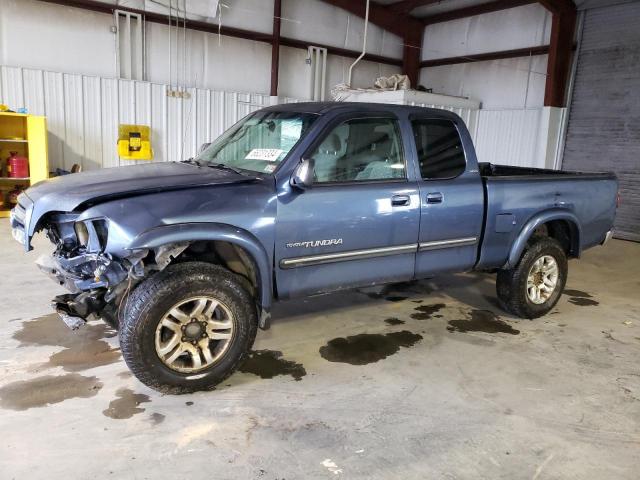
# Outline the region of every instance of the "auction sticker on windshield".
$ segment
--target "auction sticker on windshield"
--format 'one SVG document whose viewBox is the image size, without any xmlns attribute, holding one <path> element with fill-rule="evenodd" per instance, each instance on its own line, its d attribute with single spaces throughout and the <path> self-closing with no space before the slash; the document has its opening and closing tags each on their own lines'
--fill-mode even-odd
<svg viewBox="0 0 640 480">
<path fill-rule="evenodd" d="M 276 161 L 277 161 L 281 154 L 282 154 L 283 150 L 279 149 L 255 148 L 246 155 L 245 159 L 250 160 Z"/>
</svg>

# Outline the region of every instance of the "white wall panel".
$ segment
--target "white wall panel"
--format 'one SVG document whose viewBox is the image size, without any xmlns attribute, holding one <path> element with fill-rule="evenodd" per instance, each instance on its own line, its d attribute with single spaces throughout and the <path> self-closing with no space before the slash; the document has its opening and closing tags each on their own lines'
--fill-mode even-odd
<svg viewBox="0 0 640 480">
<path fill-rule="evenodd" d="M 434 93 L 467 97 L 481 101 L 483 108 L 497 109 L 506 108 L 540 107 L 543 105 L 546 76 L 547 55 L 448 65 L 421 69 L 420 83 L 428 88 L 432 88 Z"/>
<path fill-rule="evenodd" d="M 22 70 L 23 80 L 24 107 L 35 114 L 44 111 L 45 105 L 44 74 L 44 72 L 40 70 Z"/>
<path fill-rule="evenodd" d="M 2 66 L 0 70 L 0 97 L 13 109 L 27 107 L 29 113 L 48 116 L 50 169 L 63 168 L 69 170 L 73 164 L 79 164 L 86 170 L 132 164 L 137 162 L 120 160 L 117 153 L 118 125 L 122 123 L 142 124 L 151 126 L 154 161 L 178 160 L 194 156 L 202 143 L 210 142 L 245 115 L 271 104 L 273 98 L 264 94 L 228 92 L 191 88 L 187 89 L 188 98 L 166 97 L 168 86 L 154 83 L 51 72 Z M 281 101 L 295 101 L 290 98 L 282 98 Z"/>
<path fill-rule="evenodd" d="M 275 100 L 267 95 L 251 93 L 229 92 L 192 88 L 187 90 L 189 98 L 166 97 L 167 86 L 153 83 L 49 72 L 2 66 L 0 70 L 2 81 L 0 93 L 14 109 L 29 105 L 30 113 L 46 115 L 48 120 L 50 161 L 52 170 L 58 167 L 68 169 L 76 162 L 87 170 L 135 163 L 117 157 L 118 124 L 123 123 L 139 123 L 149 125 L 152 131 L 152 145 L 155 155 L 154 161 L 178 160 L 195 155 L 199 146 L 214 139 L 245 115 L 271 104 Z M 469 127 L 476 146 L 479 160 L 502 164 L 543 167 L 554 166 L 549 156 L 554 139 L 556 123 L 550 122 L 547 108 L 527 109 L 476 110 L 448 108 L 462 117 Z M 294 98 L 279 98 L 281 102 L 296 102 Z"/>
<path fill-rule="evenodd" d="M 114 167 L 120 164 L 117 154 L 117 149 L 118 131 L 117 127 L 119 115 L 119 88 L 117 79 L 101 79 L 101 108 L 99 113 L 102 119 L 102 143 L 103 147 L 102 156 L 102 167 Z M 46 113 L 49 124 L 49 129 L 51 129 L 51 118 L 48 111 Z M 56 159 L 50 157 L 50 163 L 56 165 Z"/>
<path fill-rule="evenodd" d="M 115 76 L 115 38 L 110 29 L 114 19 L 109 15 L 68 7 L 63 7 L 34 0 L 0 0 L 0 60 L 3 64 L 51 70 L 107 76 Z"/>
<path fill-rule="evenodd" d="M 65 133 L 63 149 L 63 158 L 62 167 L 68 170 L 75 164 L 80 164 L 85 168 L 89 167 L 84 160 L 85 155 L 84 142 L 85 137 L 84 130 L 84 105 L 82 76 L 73 74 L 64 74 L 63 78 L 64 92 L 65 116 L 64 120 L 65 124 Z"/>
<path fill-rule="evenodd" d="M 507 165 L 541 168 L 559 168 L 557 162 L 562 122 L 567 109 L 550 107 L 541 108 L 489 110 L 485 109 L 479 110 L 476 127 L 472 132 L 477 155 L 479 161 Z"/>
<path fill-rule="evenodd" d="M 420 83 L 436 93 L 469 97 L 481 101 L 484 108 L 496 109 L 542 107 L 546 77 L 547 55 L 430 67 L 421 69 Z M 551 15 L 540 3 L 523 6 L 427 26 L 423 40 L 422 59 L 428 60 L 531 47 L 549 44 Z"/>
<path fill-rule="evenodd" d="M 102 130 L 102 116 L 94 112 L 100 112 L 101 102 L 101 79 L 98 77 L 92 77 L 86 76 L 82 78 L 83 86 L 83 138 L 84 142 L 83 163 L 85 170 L 92 170 L 102 168 L 102 151 L 103 147 Z"/>
<path fill-rule="evenodd" d="M 65 142 L 66 135 L 65 128 L 65 113 L 64 78 L 63 74 L 54 72 L 44 72 L 43 75 L 44 99 L 45 97 L 44 107 L 40 110 L 28 112 L 41 115 L 47 115 L 48 129 L 48 144 L 50 164 L 50 168 L 62 167 L 63 165 Z M 0 69 L 3 71 L 7 70 L 7 67 Z"/>
<path fill-rule="evenodd" d="M 0 64 L 27 68 L 101 76 L 107 78 L 116 76 L 116 38 L 110 30 L 114 23 L 111 15 L 45 3 L 37 0 L 0 0 Z M 145 26 L 146 44 L 146 80 L 156 83 L 228 91 L 270 92 L 271 47 L 268 43 L 256 42 L 188 29 L 185 36 L 172 28 L 171 45 L 168 25 L 147 22 Z M 362 46 L 364 23 L 362 19 L 318 0 L 284 0 L 281 35 L 359 51 Z M 215 27 L 220 21 L 223 26 L 242 28 L 267 33 L 271 32 L 273 21 L 273 0 L 234 0 L 221 3 L 222 17 L 204 19 Z M 297 98 L 308 98 L 306 50 L 282 47 L 279 94 Z M 402 39 L 370 24 L 368 36 L 368 52 L 398 58 L 402 57 Z M 399 73 L 401 68 L 362 61 L 354 70 L 354 86 L 370 87 L 377 76 Z M 328 55 L 327 92 L 333 85 L 346 81 L 346 71 L 354 59 Z M 110 3 L 167 13 L 167 8 L 148 0 L 114 0 Z M 22 91 L 5 91 L 4 102 L 24 104 Z M 20 86 L 19 82 L 8 80 L 9 85 Z"/>
<path fill-rule="evenodd" d="M 360 51 L 362 49 L 364 32 L 364 19 L 339 8 L 331 6 L 319 0 L 285 0 L 282 5 L 282 20 L 281 33 L 283 37 L 289 37 L 332 46 Z M 397 58 L 402 58 L 403 40 L 399 37 L 383 30 L 379 27 L 370 23 L 368 27 L 367 42 L 367 52 Z"/>
<path fill-rule="evenodd" d="M 551 23 L 551 15 L 541 4 L 532 4 L 430 25 L 425 30 L 423 41 L 422 60 L 428 60 L 446 57 L 458 56 L 529 47 L 549 43 Z"/>
</svg>

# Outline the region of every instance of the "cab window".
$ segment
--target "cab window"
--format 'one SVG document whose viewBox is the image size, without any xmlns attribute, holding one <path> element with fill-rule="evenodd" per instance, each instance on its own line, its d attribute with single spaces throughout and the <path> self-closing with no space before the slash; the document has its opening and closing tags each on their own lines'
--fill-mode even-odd
<svg viewBox="0 0 640 480">
<path fill-rule="evenodd" d="M 343 122 L 334 128 L 325 138 L 309 157 L 315 161 L 315 183 L 352 182 L 379 181 L 405 178 L 405 168 L 398 123 L 395 119 L 381 118 L 360 118 Z"/>
<path fill-rule="evenodd" d="M 460 137 L 455 124 L 449 120 L 427 119 L 412 120 L 413 129 L 421 175 L 423 179 L 444 179 L 457 177 L 465 171 L 466 163 L 464 151 Z"/>
</svg>

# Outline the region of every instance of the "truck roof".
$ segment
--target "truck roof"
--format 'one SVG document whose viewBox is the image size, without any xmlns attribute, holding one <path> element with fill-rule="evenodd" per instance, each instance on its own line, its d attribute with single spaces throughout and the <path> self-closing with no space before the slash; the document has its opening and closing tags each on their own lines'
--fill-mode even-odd
<svg viewBox="0 0 640 480">
<path fill-rule="evenodd" d="M 442 109 L 405 105 L 399 105 L 384 103 L 344 102 L 301 102 L 295 103 L 281 104 L 267 107 L 263 110 L 272 111 L 299 112 L 304 113 L 311 113 L 321 115 L 337 111 L 343 113 L 374 111 L 378 111 L 382 110 L 397 113 L 405 112 L 410 113 L 419 113 L 424 114 L 426 110 L 435 117 L 450 119 L 455 119 L 460 118 L 454 113 Z"/>
</svg>

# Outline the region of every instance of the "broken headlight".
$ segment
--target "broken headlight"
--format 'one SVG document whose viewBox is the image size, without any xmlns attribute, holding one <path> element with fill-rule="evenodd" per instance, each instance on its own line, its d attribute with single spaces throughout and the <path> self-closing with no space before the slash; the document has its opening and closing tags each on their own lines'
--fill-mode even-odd
<svg viewBox="0 0 640 480">
<path fill-rule="evenodd" d="M 89 239 L 89 232 L 87 226 L 85 222 L 76 222 L 74 226 L 75 231 L 77 240 L 79 245 L 85 247 L 88 245 Z"/>
<path fill-rule="evenodd" d="M 103 251 L 106 246 L 108 237 L 108 229 L 106 219 L 94 219 L 92 220 L 88 220 L 75 222 L 74 227 L 78 245 L 85 248 L 90 252 L 94 252 Z"/>
<path fill-rule="evenodd" d="M 49 223 L 47 227 L 47 234 L 51 241 L 64 251 L 69 252 L 74 252 L 78 250 L 94 253 L 104 251 L 107 244 L 108 232 L 108 227 L 106 219 L 98 218 L 87 220 L 77 221 L 78 214 L 57 214 L 49 217 Z"/>
</svg>

